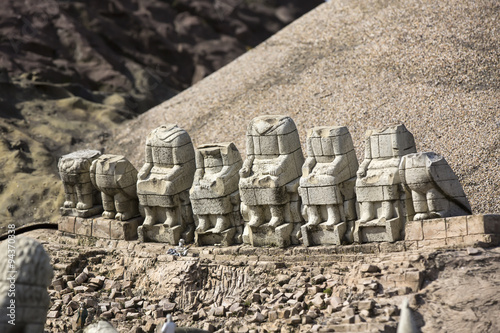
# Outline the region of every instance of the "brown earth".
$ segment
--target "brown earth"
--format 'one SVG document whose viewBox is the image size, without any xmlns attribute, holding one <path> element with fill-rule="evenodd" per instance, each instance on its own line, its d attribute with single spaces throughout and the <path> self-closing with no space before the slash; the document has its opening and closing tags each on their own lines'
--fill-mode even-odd
<svg viewBox="0 0 500 333">
<path fill-rule="evenodd" d="M 109 136 L 114 127 L 173 96 L 255 46 L 301 15 L 322 2 L 318 0 L 305 2 L 295 0 L 251 1 L 229 0 L 218 1 L 200 0 L 189 1 L 129 0 L 94 1 L 31 0 L 25 1 L 5 0 L 0 9 L 0 207 L 1 224 L 55 220 L 62 202 L 62 187 L 57 174 L 57 161 L 60 156 L 80 148 L 89 146 L 104 150 Z"/>
</svg>

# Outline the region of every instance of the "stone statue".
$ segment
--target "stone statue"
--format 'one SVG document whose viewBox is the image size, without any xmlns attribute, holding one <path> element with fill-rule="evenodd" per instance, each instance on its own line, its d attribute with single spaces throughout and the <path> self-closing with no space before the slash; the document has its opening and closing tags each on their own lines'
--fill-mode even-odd
<svg viewBox="0 0 500 333">
<path fill-rule="evenodd" d="M 416 149 L 413 135 L 401 124 L 388 126 L 378 130 L 367 131 L 365 145 L 365 158 L 357 170 L 356 194 L 359 205 L 360 216 L 355 226 L 354 240 L 358 242 L 383 241 L 394 241 L 400 239 L 400 233 L 404 224 L 404 194 L 399 173 L 399 165 L 402 157 L 408 154 L 415 153 Z"/>
<path fill-rule="evenodd" d="M 86 217 L 92 216 L 101 213 L 103 208 L 99 205 L 100 201 L 98 192 L 91 183 L 90 174 L 90 164 L 102 154 L 96 150 L 81 150 L 62 156 L 59 161 L 58 166 L 60 176 L 63 183 L 65 194 L 65 201 L 60 211 L 63 216 L 69 215 L 73 216 Z"/>
<path fill-rule="evenodd" d="M 146 162 L 138 173 L 137 190 L 140 204 L 144 207 L 145 215 L 144 227 L 162 223 L 166 228 L 180 227 L 179 232 L 185 231 L 190 226 L 195 226 L 189 196 L 189 190 L 193 182 L 194 174 L 196 169 L 194 148 L 190 137 L 186 131 L 173 124 L 168 124 L 156 128 L 148 135 L 146 143 Z M 180 236 L 176 236 L 170 242 L 177 244 Z M 188 241 L 193 236 L 183 237 Z"/>
<path fill-rule="evenodd" d="M 40 243 L 33 239 L 21 236 L 4 241 L 0 245 L 0 279 L 0 332 L 9 333 L 13 332 L 36 333 L 43 333 L 50 301 L 47 288 L 52 283 L 53 271 L 49 257 Z"/>
<path fill-rule="evenodd" d="M 445 217 L 467 215 L 472 213 L 471 208 L 459 180 L 445 159 L 440 155 L 430 152 L 422 153 L 410 154 L 403 157 L 399 166 L 399 174 L 407 193 L 409 205 L 407 207 L 410 220 L 420 220 Z M 411 207 L 413 212 L 409 211 Z"/>
<path fill-rule="evenodd" d="M 239 176 L 239 171 L 242 165 L 242 160 L 239 151 L 233 143 L 222 143 L 218 144 L 208 144 L 200 146 L 196 151 L 196 164 L 197 168 L 194 178 L 193 186 L 190 191 L 190 196 L 193 212 L 197 218 L 198 224 L 196 231 L 198 237 L 208 232 L 211 234 L 222 234 L 225 230 L 233 229 L 229 238 L 225 240 L 226 245 L 231 245 L 235 232 L 234 227 L 240 226 L 239 200 L 239 192 L 238 188 Z M 210 245 L 202 241 L 200 245 Z"/>
<path fill-rule="evenodd" d="M 246 230 L 249 240 L 254 246 L 271 245 L 287 246 L 290 242 L 290 236 L 295 226 L 290 223 L 303 221 L 300 215 L 300 204 L 298 196 L 298 186 L 301 169 L 304 160 L 296 127 L 292 119 L 285 116 L 261 116 L 253 119 L 249 125 L 247 132 L 247 157 L 240 172 L 240 179 L 239 183 L 243 216 L 249 219 Z M 256 232 L 265 234 L 253 237 Z M 258 230 L 265 224 L 265 228 Z"/>
<path fill-rule="evenodd" d="M 115 219 L 121 221 L 126 221 L 139 214 L 137 194 L 136 191 L 137 171 L 131 163 L 123 156 L 106 154 L 93 161 L 91 167 L 91 179 L 94 186 L 101 191 L 102 199 L 104 210 L 102 216 L 109 219 Z"/>
<path fill-rule="evenodd" d="M 317 127 L 309 130 L 307 140 L 307 151 L 308 155 L 302 168 L 299 191 L 303 206 L 302 213 L 307 222 L 302 228 L 303 241 L 306 245 L 321 244 L 341 244 L 347 226 L 346 222 L 356 220 L 355 189 L 356 172 L 358 168 L 358 163 L 352 139 L 347 127 Z M 337 232 L 328 232 L 330 230 Z"/>
</svg>

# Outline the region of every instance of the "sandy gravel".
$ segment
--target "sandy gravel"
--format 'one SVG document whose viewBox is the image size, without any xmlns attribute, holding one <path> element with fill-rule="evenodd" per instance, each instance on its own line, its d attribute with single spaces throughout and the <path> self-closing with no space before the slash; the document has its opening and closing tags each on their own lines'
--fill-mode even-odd
<svg viewBox="0 0 500 333">
<path fill-rule="evenodd" d="M 500 53 L 500 4 L 494 0 L 462 1 L 404 0 L 406 1 L 335 0 L 324 4 L 272 37 L 266 42 L 182 93 L 125 125 L 108 146 L 106 151 L 124 154 L 138 167 L 142 166 L 145 137 L 149 131 L 164 123 L 176 123 L 189 132 L 196 146 L 210 142 L 233 141 L 244 156 L 245 128 L 253 117 L 264 114 L 285 114 L 294 118 L 304 144 L 306 129 L 320 125 L 346 125 L 350 129 L 357 151 L 358 159 L 362 159 L 365 130 L 402 121 L 414 135 L 418 151 L 433 151 L 444 156 L 460 178 L 475 213 L 500 213 Z"/>
</svg>

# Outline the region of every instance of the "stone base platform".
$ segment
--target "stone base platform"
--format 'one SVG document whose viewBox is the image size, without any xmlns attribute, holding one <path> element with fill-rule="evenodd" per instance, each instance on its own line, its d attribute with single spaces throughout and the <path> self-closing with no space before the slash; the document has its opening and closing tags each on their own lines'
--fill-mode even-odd
<svg viewBox="0 0 500 333">
<path fill-rule="evenodd" d="M 143 218 L 139 216 L 126 221 L 119 221 L 100 217 L 86 218 L 67 216 L 60 217 L 58 224 L 58 230 L 66 233 L 79 235 L 106 239 L 123 240 L 137 240 L 137 229 L 143 222 Z"/>
<path fill-rule="evenodd" d="M 75 208 L 67 208 L 61 207 L 60 210 L 62 216 L 71 216 L 85 218 L 96 216 L 102 213 L 103 211 L 103 206 L 101 205 L 96 205 L 89 209 L 84 210 L 80 210 Z"/>
<path fill-rule="evenodd" d="M 244 241 L 255 247 L 260 247 L 267 246 L 284 248 L 292 245 L 296 245 L 299 243 L 295 234 L 300 231 L 301 223 L 285 223 L 275 228 L 266 223 L 258 227 L 250 227 L 246 225 L 244 230 L 243 237 Z"/>
<path fill-rule="evenodd" d="M 212 230 L 214 229 L 210 229 L 205 232 L 199 232 L 195 231 L 195 239 L 194 241 L 197 246 L 203 246 L 220 244 L 222 246 L 229 246 L 235 244 L 241 243 L 241 237 L 237 237 L 237 235 L 241 235 L 242 231 L 242 227 L 233 227 L 223 231 L 222 233 L 213 233 Z"/>
<path fill-rule="evenodd" d="M 180 239 L 184 239 L 185 243 L 189 243 L 193 242 L 194 238 L 194 231 L 195 227 L 193 223 L 189 225 L 186 230 L 180 225 L 172 227 L 169 227 L 163 224 L 159 224 L 155 225 L 143 225 L 138 228 L 138 238 L 140 242 L 148 242 L 167 243 L 171 245 L 178 245 Z"/>
<path fill-rule="evenodd" d="M 302 225 L 301 229 L 302 239 L 303 244 L 307 247 L 317 245 L 340 245 L 346 242 L 344 240 L 344 235 L 347 230 L 347 222 L 343 222 L 333 226 L 328 226 L 323 223 L 313 226 Z"/>
<path fill-rule="evenodd" d="M 500 214 L 486 214 L 484 215 L 478 215 L 460 216 L 407 222 L 405 228 L 405 240 L 408 246 L 413 249 L 451 247 L 479 246 L 484 247 L 494 246 L 500 244 Z"/>
<path fill-rule="evenodd" d="M 398 217 L 388 220 L 383 219 L 381 220 L 374 220 L 366 222 L 362 222 L 356 221 L 355 224 L 354 233 L 353 231 L 354 242 L 359 243 L 382 242 L 394 242 L 402 239 L 401 233 L 404 224 L 403 219 Z"/>
</svg>

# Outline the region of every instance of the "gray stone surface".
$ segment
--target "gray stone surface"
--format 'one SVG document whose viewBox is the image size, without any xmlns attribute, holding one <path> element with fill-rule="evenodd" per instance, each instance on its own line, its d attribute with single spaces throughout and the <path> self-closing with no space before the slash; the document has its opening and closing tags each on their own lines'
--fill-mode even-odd
<svg viewBox="0 0 500 333">
<path fill-rule="evenodd" d="M 399 168 L 400 177 L 407 193 L 407 207 L 409 220 L 420 220 L 453 216 L 467 215 L 471 215 L 471 208 L 459 180 L 445 159 L 441 156 L 432 152 L 426 152 L 406 155 L 402 159 Z"/>
<path fill-rule="evenodd" d="M 32 238 L 19 236 L 3 241 L 0 245 L 0 279 L 0 331 L 5 333 L 24 332 L 43 333 L 50 301 L 47 288 L 52 283 L 53 271 L 49 257 L 40 243 Z"/>
<path fill-rule="evenodd" d="M 131 163 L 123 155 L 113 155 L 107 154 L 101 156 L 92 162 L 90 176 L 92 183 L 101 193 L 104 211 L 102 217 L 124 221 L 131 219 L 139 214 L 138 200 L 136 191 L 137 171 Z"/>
<path fill-rule="evenodd" d="M 101 213 L 103 208 L 99 205 L 100 201 L 100 195 L 91 182 L 90 173 L 91 163 L 101 155 L 100 151 L 94 150 L 80 150 L 63 156 L 59 159 L 58 166 L 60 176 L 63 183 L 65 195 L 65 200 L 60 213 L 65 216 L 69 215 L 72 216 L 87 217 Z"/>
</svg>

